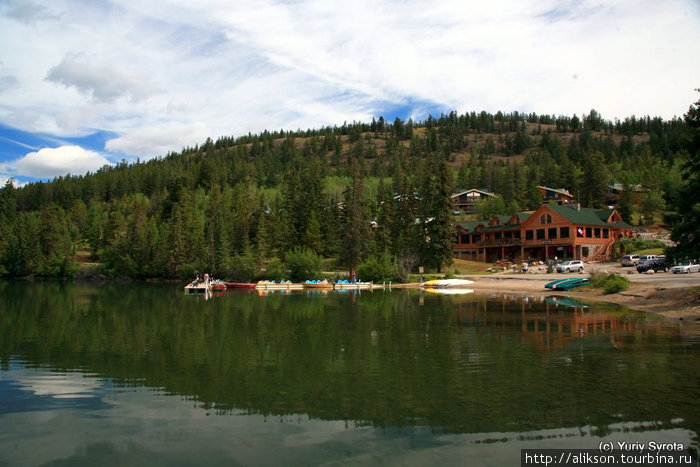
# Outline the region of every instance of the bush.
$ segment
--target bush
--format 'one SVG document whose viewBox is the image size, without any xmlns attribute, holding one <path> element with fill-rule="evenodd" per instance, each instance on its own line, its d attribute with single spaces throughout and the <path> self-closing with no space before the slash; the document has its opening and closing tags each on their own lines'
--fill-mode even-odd
<svg viewBox="0 0 700 467">
<path fill-rule="evenodd" d="M 276 257 L 269 262 L 267 266 L 264 274 L 264 278 L 270 280 L 280 281 L 287 278 L 288 276 L 287 268 L 281 260 Z"/>
<path fill-rule="evenodd" d="M 259 269 L 259 263 L 253 255 L 248 254 L 246 255 L 241 255 L 235 256 L 230 269 L 230 277 L 235 281 L 248 282 L 257 277 Z"/>
<path fill-rule="evenodd" d="M 286 258 L 286 264 L 290 271 L 290 279 L 293 281 L 301 281 L 311 279 L 320 278 L 321 272 L 321 258 L 313 251 L 307 248 L 300 248 L 298 247 L 287 253 Z"/>
<path fill-rule="evenodd" d="M 591 286 L 595 288 L 599 288 L 603 289 L 604 294 L 611 294 L 620 292 L 626 290 L 629 286 L 629 280 L 617 274 L 611 273 L 593 273 L 591 276 Z"/>
<path fill-rule="evenodd" d="M 363 281 L 386 282 L 393 280 L 394 277 L 392 259 L 388 253 L 385 253 L 378 257 L 371 257 L 357 266 L 356 270 L 357 278 Z"/>
</svg>

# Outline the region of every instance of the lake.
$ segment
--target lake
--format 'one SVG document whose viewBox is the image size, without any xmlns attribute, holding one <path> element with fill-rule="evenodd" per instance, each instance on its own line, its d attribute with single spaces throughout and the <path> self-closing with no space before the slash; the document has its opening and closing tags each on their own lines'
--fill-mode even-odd
<svg viewBox="0 0 700 467">
<path fill-rule="evenodd" d="M 559 448 L 596 449 L 602 441 L 675 442 L 697 453 L 700 429 L 700 325 L 613 306 L 512 295 L 441 295 L 412 290 L 312 293 L 227 292 L 208 298 L 183 295 L 182 285 L 134 283 L 96 285 L 38 282 L 0 282 L 0 466 L 223 465 L 518 465 L 521 449 Z"/>
</svg>

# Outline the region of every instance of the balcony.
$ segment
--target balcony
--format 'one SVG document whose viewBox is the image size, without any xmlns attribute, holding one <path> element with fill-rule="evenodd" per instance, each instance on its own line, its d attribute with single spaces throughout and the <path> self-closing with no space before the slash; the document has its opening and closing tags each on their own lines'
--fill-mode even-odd
<svg viewBox="0 0 700 467">
<path fill-rule="evenodd" d="M 503 246 L 521 246 L 521 238 L 501 238 L 503 239 L 491 240 L 483 240 L 475 243 L 480 247 Z"/>
</svg>

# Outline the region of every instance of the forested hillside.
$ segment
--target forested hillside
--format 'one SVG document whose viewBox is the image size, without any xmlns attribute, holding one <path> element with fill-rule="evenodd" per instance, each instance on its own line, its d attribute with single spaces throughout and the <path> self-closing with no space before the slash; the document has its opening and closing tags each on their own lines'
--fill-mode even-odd
<svg viewBox="0 0 700 467">
<path fill-rule="evenodd" d="M 684 145 L 690 131 L 686 120 L 643 117 L 610 122 L 593 110 L 587 116 L 573 117 L 512 113 L 452 113 L 420 122 L 383 119 L 306 131 L 268 131 L 255 135 L 224 137 L 149 161 L 108 167 L 84 176 L 67 176 L 18 188 L 9 183 L 0 192 L 0 273 L 9 276 L 73 276 L 78 270 L 75 253 L 86 249 L 102 273 L 115 276 L 179 278 L 206 271 L 228 279 L 254 279 L 264 264 L 272 277 L 284 274 L 284 262 L 337 258 L 338 267 L 371 266 L 382 271 L 398 267 L 401 276 L 419 265 L 438 270 L 451 258 L 453 236 L 450 194 L 462 188 L 481 188 L 501 195 L 491 208 L 507 213 L 536 208 L 541 202 L 537 185 L 568 189 L 586 206 L 603 207 L 610 181 L 645 188 L 636 203 L 623 196 L 618 207 L 625 218 L 650 222 L 664 210 L 673 210 L 686 183 L 681 174 L 688 155 Z"/>
</svg>

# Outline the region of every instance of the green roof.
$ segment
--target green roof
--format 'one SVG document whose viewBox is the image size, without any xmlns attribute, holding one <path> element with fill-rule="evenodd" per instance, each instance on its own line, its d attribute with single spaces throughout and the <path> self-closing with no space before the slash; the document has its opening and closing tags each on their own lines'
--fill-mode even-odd
<svg viewBox="0 0 700 467">
<path fill-rule="evenodd" d="M 547 204 L 546 206 L 556 213 L 569 220 L 571 223 L 579 225 L 629 228 L 632 226 L 623 221 L 612 223 L 605 222 L 613 212 L 609 209 L 577 208 L 570 205 Z M 497 215 L 502 224 L 495 226 L 489 226 L 489 220 L 477 220 L 456 222 L 455 225 L 459 225 L 464 228 L 466 232 L 473 232 L 478 225 L 484 224 L 484 231 L 495 231 L 516 229 L 532 215 L 532 212 L 522 212 L 517 214 L 520 220 L 520 224 L 504 224 L 514 216 Z"/>
<path fill-rule="evenodd" d="M 595 225 L 611 227 L 632 227 L 625 222 L 610 223 L 606 222 L 612 213 L 610 209 L 578 208 L 568 205 L 564 205 L 550 204 L 546 206 L 556 213 L 564 217 L 575 224 L 588 225 Z"/>
</svg>

